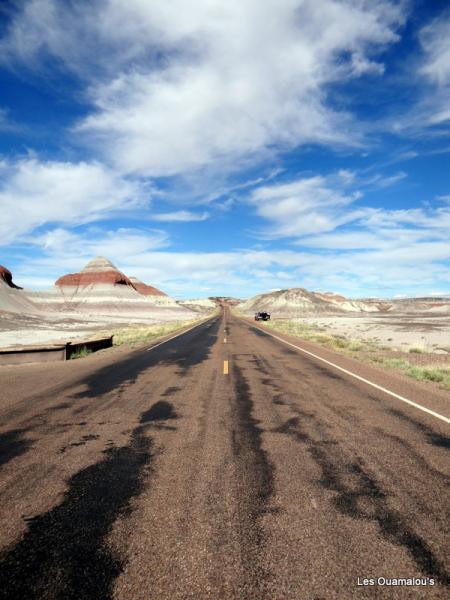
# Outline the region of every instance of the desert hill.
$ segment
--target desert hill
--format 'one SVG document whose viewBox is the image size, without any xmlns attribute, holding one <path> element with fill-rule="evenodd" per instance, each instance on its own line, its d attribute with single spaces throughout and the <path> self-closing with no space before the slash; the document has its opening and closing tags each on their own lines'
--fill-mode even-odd
<svg viewBox="0 0 450 600">
<path fill-rule="evenodd" d="M 207 313 L 211 312 L 217 308 L 217 304 L 213 299 L 207 298 L 200 298 L 202 299 L 197 299 L 179 300 L 178 303 L 179 305 L 199 313 Z"/>
<path fill-rule="evenodd" d="M 238 305 L 240 311 L 248 314 L 258 311 L 265 311 L 281 316 L 293 316 L 327 314 L 360 313 L 394 313 L 398 312 L 407 313 L 450 313 L 450 298 L 412 298 L 397 300 L 359 299 L 349 299 L 333 293 L 312 292 L 302 288 L 292 288 L 258 295 Z"/>
<path fill-rule="evenodd" d="M 95 257 L 80 272 L 63 275 L 56 281 L 53 289 L 42 292 L 29 292 L 28 295 L 42 310 L 71 312 L 113 316 L 121 315 L 150 316 L 157 309 L 164 309 L 176 312 L 180 318 L 188 318 L 190 312 L 188 308 L 179 306 L 176 301 L 154 287 L 146 284 L 135 278 L 130 278 L 122 272 L 110 261 L 103 257 Z"/>
<path fill-rule="evenodd" d="M 35 314 L 39 312 L 38 307 L 30 300 L 22 289 L 13 282 L 12 274 L 7 268 L 0 265 L 0 311 L 27 314 Z"/>
</svg>

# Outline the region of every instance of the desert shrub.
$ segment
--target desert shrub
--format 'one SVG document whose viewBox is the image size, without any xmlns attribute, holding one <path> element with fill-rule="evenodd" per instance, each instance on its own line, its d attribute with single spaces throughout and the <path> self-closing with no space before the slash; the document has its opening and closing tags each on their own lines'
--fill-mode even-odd
<svg viewBox="0 0 450 600">
<path fill-rule="evenodd" d="M 76 359 L 83 358 L 91 354 L 92 354 L 92 350 L 85 347 L 82 347 L 70 355 L 70 360 L 72 360 Z"/>
<path fill-rule="evenodd" d="M 157 338 L 162 337 L 171 333 L 200 321 L 200 319 L 195 320 L 181 321 L 174 321 L 135 328 L 130 328 L 118 330 L 114 332 L 114 345 L 120 345 L 127 344 L 134 345 L 151 341 Z"/>
<path fill-rule="evenodd" d="M 408 351 L 410 353 L 414 353 L 421 354 L 425 352 L 426 352 L 426 350 L 424 346 L 420 346 L 418 345 L 416 346 L 411 346 Z"/>
<path fill-rule="evenodd" d="M 382 364 L 388 367 L 396 369 L 401 371 L 410 377 L 420 381 L 431 381 L 439 383 L 445 388 L 450 388 L 450 365 L 425 365 L 423 366 L 413 365 L 408 361 L 404 359 L 380 359 Z"/>
<path fill-rule="evenodd" d="M 356 340 L 351 340 L 349 344 L 348 349 L 352 351 L 360 351 L 364 349 L 365 347 L 363 343 Z"/>
</svg>

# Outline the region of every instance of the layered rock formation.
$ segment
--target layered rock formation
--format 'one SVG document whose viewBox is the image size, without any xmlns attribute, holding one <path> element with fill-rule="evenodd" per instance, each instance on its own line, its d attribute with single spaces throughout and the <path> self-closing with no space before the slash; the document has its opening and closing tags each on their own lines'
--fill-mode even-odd
<svg viewBox="0 0 450 600">
<path fill-rule="evenodd" d="M 332 312 L 342 312 L 345 310 L 360 310 L 355 307 L 349 306 L 345 306 L 344 302 L 339 301 L 336 297 L 330 298 L 325 294 L 314 293 L 302 288 L 293 288 L 291 289 L 281 290 L 255 296 L 238 306 L 241 311 L 249 313 L 259 311 L 273 312 L 282 315 L 307 314 L 324 314 Z"/>
<path fill-rule="evenodd" d="M 90 261 L 82 271 L 62 276 L 56 281 L 54 289 L 47 292 L 36 292 L 31 294 L 35 302 L 39 303 L 40 307 L 49 310 L 88 314 L 94 317 L 111 317 L 115 319 L 125 317 L 144 319 L 173 318 L 189 318 L 192 313 L 188 309 L 178 306 L 174 300 L 156 288 L 147 285 L 134 278 L 129 278 L 107 259 L 103 257 L 97 257 Z M 165 313 L 158 312 L 158 308 Z"/>
<path fill-rule="evenodd" d="M 279 315 L 293 316 L 299 314 L 322 314 L 356 312 L 380 312 L 380 307 L 374 303 L 356 300 L 351 300 L 339 295 L 328 293 L 311 292 L 303 288 L 293 288 L 291 289 L 281 290 L 256 296 L 239 305 L 241 311 L 249 313 L 259 311 L 265 311 L 275 313 Z M 389 306 L 388 304 L 384 310 L 388 310 Z"/>
<path fill-rule="evenodd" d="M 61 277 L 56 281 L 55 285 L 60 288 L 69 287 L 85 287 L 91 284 L 121 285 L 133 287 L 133 285 L 128 277 L 121 272 L 107 259 L 103 257 L 96 257 L 90 261 L 82 271 L 78 273 L 65 275 Z"/>
<path fill-rule="evenodd" d="M 365 313 L 435 313 L 446 314 L 450 313 L 450 298 L 412 298 L 397 300 L 361 299 L 350 299 L 334 293 L 311 292 L 303 288 L 292 288 L 258 295 L 240 304 L 238 309 L 247 314 L 259 311 L 265 311 L 280 316 L 297 316 L 322 314 Z"/>
<path fill-rule="evenodd" d="M 340 295 L 329 292 L 322 293 L 318 292 L 313 292 L 313 294 L 327 303 L 340 311 L 351 312 L 387 312 L 392 309 L 392 302 L 390 302 L 379 300 L 372 300 L 350 299 Z"/>
<path fill-rule="evenodd" d="M 182 306 L 190 309 L 198 313 L 207 314 L 213 311 L 217 308 L 217 304 L 213 299 L 209 298 L 200 299 L 186 300 L 178 301 L 178 304 Z"/>
<path fill-rule="evenodd" d="M 158 296 L 167 297 L 167 294 L 155 287 L 144 283 L 136 277 L 130 277 L 129 280 L 135 289 L 141 294 L 145 296 Z"/>
</svg>

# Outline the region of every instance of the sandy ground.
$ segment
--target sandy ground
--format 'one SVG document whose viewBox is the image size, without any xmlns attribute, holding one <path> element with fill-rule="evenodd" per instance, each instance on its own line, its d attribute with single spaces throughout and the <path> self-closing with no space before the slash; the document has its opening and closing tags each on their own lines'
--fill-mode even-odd
<svg viewBox="0 0 450 600">
<path fill-rule="evenodd" d="M 408 352 L 410 348 L 419 348 L 428 353 L 440 353 L 445 354 L 450 353 L 450 315 L 441 316 L 419 315 L 381 315 L 366 314 L 354 316 L 306 317 L 291 320 L 302 322 L 308 325 L 316 325 L 331 334 L 384 346 L 390 349 Z"/>
<path fill-rule="evenodd" d="M 151 325 L 171 321 L 185 320 L 190 316 L 184 311 L 179 311 L 171 309 L 155 309 L 152 313 L 151 317 L 135 315 L 113 316 L 84 316 L 71 314 L 67 315 L 62 314 L 41 316 L 31 315 L 23 315 L 0 311 L 0 349 L 21 346 L 61 343 L 77 339 L 83 339 L 102 334 L 110 334 L 114 330 L 143 325 Z"/>
</svg>

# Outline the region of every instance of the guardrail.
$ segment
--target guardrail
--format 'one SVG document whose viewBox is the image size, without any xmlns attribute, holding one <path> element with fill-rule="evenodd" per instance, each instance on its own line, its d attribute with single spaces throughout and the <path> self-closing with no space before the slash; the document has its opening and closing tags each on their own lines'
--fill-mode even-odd
<svg viewBox="0 0 450 600">
<path fill-rule="evenodd" d="M 113 335 L 108 337 L 91 340 L 72 341 L 64 344 L 53 344 L 45 346 L 33 346 L 9 348 L 0 351 L 0 366 L 7 365 L 33 363 L 45 363 L 69 360 L 73 355 L 85 350 L 93 352 L 113 346 Z"/>
</svg>

